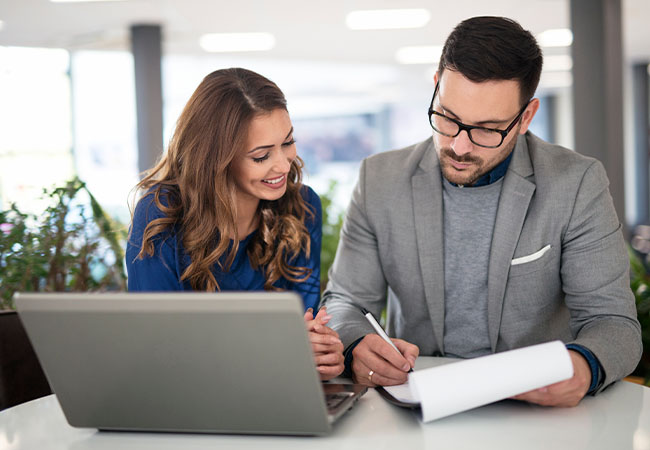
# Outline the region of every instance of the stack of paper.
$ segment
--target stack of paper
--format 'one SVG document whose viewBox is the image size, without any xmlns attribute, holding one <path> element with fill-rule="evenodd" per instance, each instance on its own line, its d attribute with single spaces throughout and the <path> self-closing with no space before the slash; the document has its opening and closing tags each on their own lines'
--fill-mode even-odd
<svg viewBox="0 0 650 450">
<path fill-rule="evenodd" d="M 501 400 L 535 389 L 568 379 L 573 376 L 573 364 L 565 346 L 560 340 L 523 348 L 417 371 L 411 374 L 408 383 L 399 386 L 385 387 L 386 391 L 401 402 L 421 405 L 422 420 L 426 422 Z"/>
</svg>

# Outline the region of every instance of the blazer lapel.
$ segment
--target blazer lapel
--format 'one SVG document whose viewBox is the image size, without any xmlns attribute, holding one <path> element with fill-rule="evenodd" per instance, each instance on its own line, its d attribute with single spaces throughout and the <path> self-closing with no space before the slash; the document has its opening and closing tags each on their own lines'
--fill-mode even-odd
<svg viewBox="0 0 650 450">
<path fill-rule="evenodd" d="M 522 229 L 531 199 L 536 188 L 534 183 L 527 179 L 533 172 L 525 136 L 520 136 L 514 151 L 513 159 L 504 179 L 495 222 L 490 254 L 488 280 L 488 326 L 491 349 L 495 353 L 500 325 L 505 289 L 511 261 Z"/>
<path fill-rule="evenodd" d="M 416 174 L 412 176 L 412 187 L 416 234 L 420 266 L 424 283 L 424 291 L 435 338 L 440 351 L 444 352 L 443 346 L 444 326 L 444 282 L 442 194 L 441 175 L 438 160 L 432 143 L 424 154 Z"/>
</svg>

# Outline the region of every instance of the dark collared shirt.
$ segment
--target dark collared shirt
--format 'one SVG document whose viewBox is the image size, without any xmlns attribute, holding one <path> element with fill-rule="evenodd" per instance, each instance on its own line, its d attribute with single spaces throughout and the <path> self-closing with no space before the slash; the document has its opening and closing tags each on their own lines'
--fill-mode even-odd
<svg viewBox="0 0 650 450">
<path fill-rule="evenodd" d="M 489 172 L 481 176 L 475 183 L 470 186 L 464 186 L 467 187 L 478 187 L 488 185 L 493 183 L 497 181 L 503 177 L 506 173 L 513 155 L 514 149 L 505 159 L 496 166 Z M 451 183 L 453 186 L 459 186 L 455 183 Z"/>
</svg>

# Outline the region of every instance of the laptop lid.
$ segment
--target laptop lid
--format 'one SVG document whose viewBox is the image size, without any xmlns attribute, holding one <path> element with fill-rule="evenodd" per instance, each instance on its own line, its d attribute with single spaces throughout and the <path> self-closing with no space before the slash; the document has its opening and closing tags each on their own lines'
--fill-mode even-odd
<svg viewBox="0 0 650 450">
<path fill-rule="evenodd" d="M 322 434 L 331 429 L 321 385 L 315 366 L 304 323 L 301 298 L 295 293 L 249 292 L 224 292 L 220 293 L 75 293 L 17 294 L 15 298 L 18 311 L 50 383 L 70 424 L 74 426 L 116 430 L 130 430 L 275 434 Z"/>
</svg>

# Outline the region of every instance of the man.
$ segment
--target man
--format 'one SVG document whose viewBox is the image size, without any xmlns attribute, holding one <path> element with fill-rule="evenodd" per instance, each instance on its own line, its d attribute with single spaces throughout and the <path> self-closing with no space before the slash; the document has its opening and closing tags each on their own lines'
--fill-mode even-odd
<svg viewBox="0 0 650 450">
<path fill-rule="evenodd" d="M 391 385 L 405 382 L 418 354 L 469 358 L 559 339 L 566 343 L 574 366 L 573 378 L 517 397 L 524 400 L 545 405 L 575 406 L 586 393 L 595 393 L 633 371 L 641 355 L 640 329 L 629 284 L 627 253 L 620 225 L 613 206 L 603 166 L 598 161 L 543 141 L 527 131 L 540 103 L 534 96 L 542 68 L 542 53 L 533 36 L 511 19 L 479 16 L 460 23 L 447 39 L 435 78 L 435 89 L 428 113 L 434 136 L 409 148 L 370 156 L 362 164 L 323 301 L 344 344 L 347 370 L 357 382 L 369 385 Z M 377 317 L 387 307 L 387 330 L 402 355 L 381 339 L 363 316 L 362 307 Z"/>
</svg>

